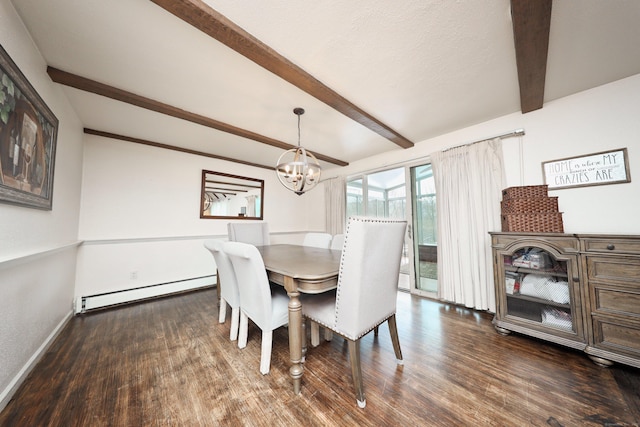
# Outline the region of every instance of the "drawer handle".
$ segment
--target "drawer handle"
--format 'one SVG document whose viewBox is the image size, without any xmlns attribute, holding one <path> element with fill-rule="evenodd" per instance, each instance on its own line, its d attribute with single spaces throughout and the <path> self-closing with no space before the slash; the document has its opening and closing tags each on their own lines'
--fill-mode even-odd
<svg viewBox="0 0 640 427">
<path fill-rule="evenodd" d="M 613 250 L 615 249 L 615 245 L 611 244 L 610 244 L 605 247 L 609 250 Z"/>
</svg>

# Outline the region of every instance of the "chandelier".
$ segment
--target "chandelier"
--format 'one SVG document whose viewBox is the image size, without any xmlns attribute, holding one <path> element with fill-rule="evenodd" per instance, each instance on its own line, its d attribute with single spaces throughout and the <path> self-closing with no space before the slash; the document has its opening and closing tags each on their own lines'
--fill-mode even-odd
<svg viewBox="0 0 640 427">
<path fill-rule="evenodd" d="M 321 174 L 321 167 L 315 156 L 300 146 L 300 116 L 306 111 L 302 108 L 295 108 L 292 112 L 298 116 L 298 147 L 284 152 L 277 161 L 276 172 L 279 180 L 283 186 L 299 195 L 313 188 L 318 184 Z"/>
</svg>

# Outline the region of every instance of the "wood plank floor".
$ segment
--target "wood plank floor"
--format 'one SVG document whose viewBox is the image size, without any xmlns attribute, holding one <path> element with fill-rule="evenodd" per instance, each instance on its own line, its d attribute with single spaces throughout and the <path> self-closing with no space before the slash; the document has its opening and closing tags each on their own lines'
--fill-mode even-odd
<svg viewBox="0 0 640 427">
<path fill-rule="evenodd" d="M 248 346 L 242 350 L 229 340 L 229 322 L 218 324 L 215 288 L 78 316 L 71 320 L 0 415 L 0 426 L 287 426 L 292 425 L 319 426 L 640 426 L 639 370 L 621 366 L 601 369 L 581 353 L 515 334 L 503 338 L 491 326 L 491 315 L 399 293 L 397 322 L 405 364 L 397 366 L 386 324 L 381 328 L 378 338 L 371 333 L 362 340 L 362 364 L 367 405 L 363 410 L 356 406 L 345 342 L 339 337 L 308 350 L 301 395 L 293 395 L 289 371 L 287 329 L 275 331 L 270 375 L 259 374 L 260 337 L 258 328 L 250 327 Z"/>
</svg>

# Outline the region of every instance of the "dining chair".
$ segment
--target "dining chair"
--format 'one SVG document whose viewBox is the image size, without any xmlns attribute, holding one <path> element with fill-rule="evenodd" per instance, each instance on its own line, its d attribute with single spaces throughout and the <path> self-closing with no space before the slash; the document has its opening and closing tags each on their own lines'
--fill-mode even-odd
<svg viewBox="0 0 640 427">
<path fill-rule="evenodd" d="M 331 241 L 330 249 L 335 250 L 342 250 L 344 242 L 344 234 L 334 234 Z"/>
<path fill-rule="evenodd" d="M 303 246 L 307 246 L 314 247 L 324 248 L 328 249 L 330 247 L 332 235 L 328 233 L 311 232 L 306 234 L 303 240 Z"/>
<path fill-rule="evenodd" d="M 219 323 L 224 323 L 226 316 L 226 310 L 227 304 L 232 308 L 231 315 L 230 340 L 235 341 L 238 337 L 238 333 L 240 313 L 240 299 L 237 280 L 235 272 L 230 260 L 223 249 L 224 242 L 221 240 L 208 240 L 204 242 L 205 248 L 209 250 L 213 256 L 216 264 L 220 291 Z"/>
<path fill-rule="evenodd" d="M 251 319 L 262 331 L 260 371 L 263 375 L 269 373 L 272 347 L 273 330 L 288 323 L 288 310 L 289 298 L 284 290 L 271 289 L 262 257 L 257 248 L 251 244 L 239 242 L 226 242 L 223 247 L 230 259 L 236 273 L 240 298 L 240 322 L 238 342 L 238 348 L 246 347 L 248 336 L 248 320 Z"/>
<path fill-rule="evenodd" d="M 310 327 L 311 345 L 315 347 L 319 345 L 320 341 L 320 336 L 319 325 L 314 322 L 309 322 L 311 323 Z M 341 233 L 331 236 L 330 240 L 330 244 L 329 248 L 333 250 L 342 250 L 344 242 L 344 234 Z M 331 341 L 333 335 L 331 331 L 326 328 L 324 332 L 324 337 L 325 341 Z"/>
<path fill-rule="evenodd" d="M 257 246 L 270 245 L 270 238 L 268 224 L 267 222 L 230 222 L 228 225 L 228 237 L 229 241 L 248 243 Z"/>
<path fill-rule="evenodd" d="M 350 217 L 347 222 L 344 245 L 341 256 L 337 288 L 335 293 L 330 292 L 313 295 L 301 295 L 302 313 L 305 319 L 315 322 L 347 340 L 353 381 L 358 406 L 363 409 L 366 405 L 360 360 L 360 338 L 387 320 L 395 354 L 398 364 L 402 364 L 402 356 L 398 336 L 395 316 L 400 266 L 407 221 L 377 218 Z"/>
</svg>

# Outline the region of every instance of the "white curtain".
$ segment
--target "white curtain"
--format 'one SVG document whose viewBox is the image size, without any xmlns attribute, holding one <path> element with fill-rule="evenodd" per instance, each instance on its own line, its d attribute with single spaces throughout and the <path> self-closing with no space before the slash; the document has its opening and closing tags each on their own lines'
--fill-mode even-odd
<svg viewBox="0 0 640 427">
<path fill-rule="evenodd" d="M 503 164 L 501 139 L 497 138 L 431 154 L 437 196 L 438 250 L 438 279 L 441 299 L 463 305 L 467 307 L 495 312 L 495 296 L 493 280 L 493 264 L 489 231 L 500 231 L 500 209 L 501 191 L 504 187 L 505 178 Z"/>
<path fill-rule="evenodd" d="M 333 235 L 344 233 L 346 210 L 346 181 L 344 177 L 336 177 L 324 181 L 325 199 L 325 231 Z"/>
<path fill-rule="evenodd" d="M 247 203 L 247 211 L 246 213 L 247 217 L 256 217 L 256 202 L 257 196 L 253 195 L 251 195 L 246 197 Z"/>
</svg>

